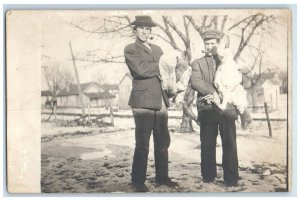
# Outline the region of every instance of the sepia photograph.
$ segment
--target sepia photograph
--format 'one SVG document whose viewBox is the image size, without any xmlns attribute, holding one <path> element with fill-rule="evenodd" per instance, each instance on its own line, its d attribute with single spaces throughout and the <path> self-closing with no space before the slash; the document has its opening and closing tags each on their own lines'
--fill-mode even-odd
<svg viewBox="0 0 300 201">
<path fill-rule="evenodd" d="M 290 192 L 293 181 L 291 165 L 291 124 L 291 88 L 292 54 L 291 50 L 292 14 L 289 9 L 157 9 L 153 10 L 9 10 L 6 15 L 7 59 L 7 163 L 8 191 L 18 193 L 169 193 L 245 192 L 249 193 L 266 192 Z M 29 61 L 18 59 L 17 55 L 25 56 Z"/>
</svg>

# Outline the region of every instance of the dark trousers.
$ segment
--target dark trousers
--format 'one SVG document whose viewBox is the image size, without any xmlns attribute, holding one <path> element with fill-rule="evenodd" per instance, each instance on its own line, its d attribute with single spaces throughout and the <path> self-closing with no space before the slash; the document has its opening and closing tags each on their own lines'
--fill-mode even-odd
<svg viewBox="0 0 300 201">
<path fill-rule="evenodd" d="M 135 124 L 135 141 L 136 141 L 133 161 L 132 170 L 132 183 L 137 184 L 142 184 L 145 182 L 146 176 L 148 158 L 149 148 L 149 142 L 152 131 L 153 131 L 154 147 L 155 166 L 156 174 L 156 181 L 162 181 L 168 177 L 168 148 L 170 144 L 170 137 L 168 129 L 168 117 L 167 110 L 164 105 L 160 111 L 156 110 L 144 109 L 136 108 L 132 108 Z"/>
<path fill-rule="evenodd" d="M 237 118 L 237 112 L 235 107 L 231 105 L 228 105 L 227 109 L 222 112 L 213 109 L 209 110 L 198 110 L 198 116 L 200 123 L 200 129 L 201 151 L 201 171 L 203 179 L 207 181 L 213 181 L 217 175 L 216 162 L 216 141 L 219 128 L 222 142 L 223 157 L 222 158 L 222 164 L 224 175 L 223 174 L 224 180 L 227 184 L 237 184 L 239 176 L 238 171 L 238 158 L 237 154 L 236 133 L 236 128 L 235 121 Z"/>
</svg>

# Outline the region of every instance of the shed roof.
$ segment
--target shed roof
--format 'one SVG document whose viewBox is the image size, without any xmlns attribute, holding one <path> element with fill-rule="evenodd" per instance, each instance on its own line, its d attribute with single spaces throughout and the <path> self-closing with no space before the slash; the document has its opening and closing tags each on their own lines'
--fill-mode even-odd
<svg viewBox="0 0 300 201">
<path fill-rule="evenodd" d="M 74 85 L 70 85 L 69 88 L 66 88 L 62 90 L 58 93 L 58 96 L 64 96 L 75 95 L 79 95 L 77 84 L 72 84 Z M 82 93 L 87 90 L 90 86 L 95 84 L 99 86 L 96 82 L 87 82 L 89 83 L 84 83 L 80 84 L 81 89 Z"/>
<path fill-rule="evenodd" d="M 123 77 L 119 83 L 118 86 L 122 83 L 125 78 L 127 77 L 132 80 L 133 78 L 129 72 L 127 72 Z"/>
<path fill-rule="evenodd" d="M 51 92 L 48 90 L 45 90 L 41 91 L 41 96 L 51 96 Z"/>
</svg>

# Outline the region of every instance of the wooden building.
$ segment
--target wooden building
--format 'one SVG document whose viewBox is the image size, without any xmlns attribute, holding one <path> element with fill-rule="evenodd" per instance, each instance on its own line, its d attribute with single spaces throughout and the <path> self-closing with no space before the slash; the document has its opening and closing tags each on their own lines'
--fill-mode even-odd
<svg viewBox="0 0 300 201">
<path fill-rule="evenodd" d="M 115 95 L 114 95 L 103 89 L 97 83 L 93 82 L 88 82 L 90 83 L 85 83 L 80 85 L 82 94 L 83 102 L 83 103 L 86 108 L 90 104 L 91 107 L 105 107 L 109 105 L 109 101 L 113 101 L 115 99 Z M 71 85 L 63 90 L 60 91 L 57 96 L 57 106 L 60 107 L 81 107 L 77 85 L 75 84 L 76 85 Z"/>
<path fill-rule="evenodd" d="M 280 87 L 281 83 L 278 77 L 276 72 L 272 72 L 268 71 L 270 72 L 266 72 L 259 75 L 254 75 L 254 78 L 255 82 L 253 86 L 251 88 L 247 89 L 248 99 L 247 97 L 248 103 L 248 107 L 253 108 L 253 110 L 260 109 L 258 108 L 263 108 L 265 101 L 268 105 L 268 108 L 272 111 L 278 109 L 279 105 Z"/>
<path fill-rule="evenodd" d="M 133 79 L 130 73 L 126 73 L 119 83 L 118 88 L 118 104 L 119 108 L 123 110 L 130 109 L 130 106 L 128 105 L 129 97 L 131 93 L 132 87 L 132 79 Z"/>
</svg>

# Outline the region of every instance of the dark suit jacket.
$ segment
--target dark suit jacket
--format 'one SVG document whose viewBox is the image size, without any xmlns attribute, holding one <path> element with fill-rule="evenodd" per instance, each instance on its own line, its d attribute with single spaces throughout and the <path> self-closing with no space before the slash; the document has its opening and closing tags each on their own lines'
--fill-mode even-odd
<svg viewBox="0 0 300 201">
<path fill-rule="evenodd" d="M 152 51 L 145 46 L 138 40 L 135 43 L 127 45 L 124 50 L 125 61 L 130 71 L 133 78 L 132 83 L 132 89 L 131 94 L 129 100 L 129 106 L 136 108 L 161 109 L 162 105 L 162 98 L 163 96 L 167 107 L 169 104 L 166 94 L 162 91 L 161 84 L 159 78 L 159 60 L 163 53 L 160 47 L 154 44 L 150 44 Z"/>
<path fill-rule="evenodd" d="M 209 56 L 205 56 L 192 62 L 191 67 L 192 65 L 191 85 L 192 89 L 193 89 L 198 92 L 197 99 L 197 106 L 198 110 L 201 110 L 212 109 L 212 108 L 211 104 L 207 104 L 207 103 L 202 101 L 203 97 L 209 94 L 213 94 L 216 90 L 214 86 L 214 79 L 217 67 L 219 63 L 214 57 Z"/>
</svg>

